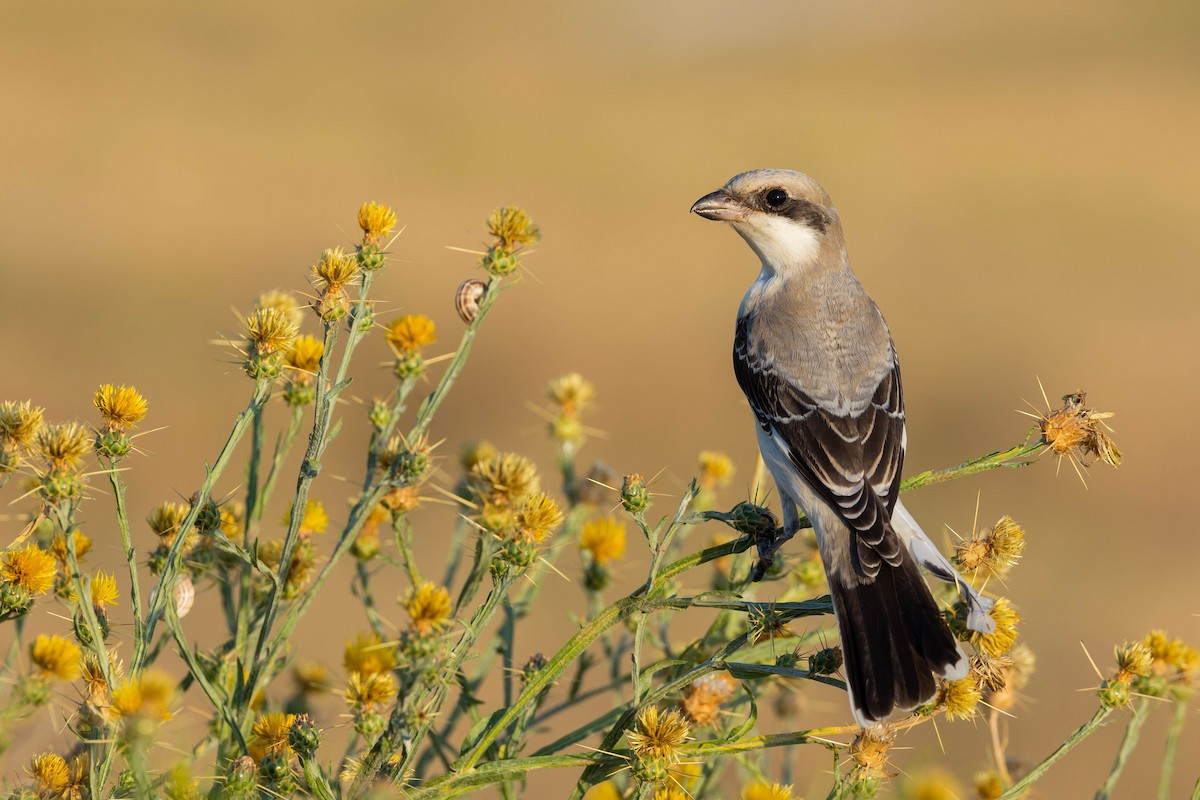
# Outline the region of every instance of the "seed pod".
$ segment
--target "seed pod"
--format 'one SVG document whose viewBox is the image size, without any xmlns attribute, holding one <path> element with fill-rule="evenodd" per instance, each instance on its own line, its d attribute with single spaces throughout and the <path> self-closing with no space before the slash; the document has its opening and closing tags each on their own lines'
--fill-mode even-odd
<svg viewBox="0 0 1200 800">
<path fill-rule="evenodd" d="M 460 284 L 455 294 L 455 307 L 458 314 L 465 323 L 471 323 L 478 314 L 480 301 L 486 289 L 486 285 L 483 281 L 476 279 L 468 279 Z"/>
</svg>

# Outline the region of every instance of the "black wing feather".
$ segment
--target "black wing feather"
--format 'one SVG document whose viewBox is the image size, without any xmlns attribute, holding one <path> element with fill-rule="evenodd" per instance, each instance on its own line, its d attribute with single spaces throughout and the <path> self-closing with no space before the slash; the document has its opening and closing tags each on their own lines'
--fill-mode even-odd
<svg viewBox="0 0 1200 800">
<path fill-rule="evenodd" d="M 898 497 L 903 458 L 904 412 L 898 362 L 892 352 L 892 367 L 877 385 L 870 402 L 861 413 L 841 415 L 824 408 L 790 378 L 762 360 L 749 344 L 749 316 L 738 319 L 734 350 L 734 366 L 737 379 L 764 431 L 780 439 L 799 473 L 850 529 L 856 540 L 850 550 L 854 571 L 866 577 L 877 577 L 882 561 L 896 567 L 902 560 L 901 546 L 889 523 Z"/>
</svg>

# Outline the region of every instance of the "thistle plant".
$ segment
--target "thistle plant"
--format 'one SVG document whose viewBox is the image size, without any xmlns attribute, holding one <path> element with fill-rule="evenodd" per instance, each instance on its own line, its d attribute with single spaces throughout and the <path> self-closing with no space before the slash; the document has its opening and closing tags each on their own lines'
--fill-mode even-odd
<svg viewBox="0 0 1200 800">
<path fill-rule="evenodd" d="M 878 727 L 809 727 L 792 706 L 797 693 L 844 691 L 836 626 L 810 530 L 764 575 L 776 600 L 764 602 L 754 576 L 756 541 L 777 536 L 778 519 L 758 494 L 728 505 L 734 463 L 722 453 L 701 451 L 694 480 L 676 497 L 656 489 L 656 478 L 583 462 L 597 387 L 577 372 L 547 380 L 543 413 L 556 459 L 547 473 L 530 457 L 478 441 L 464 448 L 454 475 L 438 445 L 447 436 L 437 412 L 467 365 L 473 343 L 505 290 L 517 287 L 540 230 L 520 208 L 500 208 L 487 219 L 488 245 L 478 254 L 482 277 L 464 279 L 454 299 L 464 329 L 450 336 L 423 313 L 377 320 L 372 288 L 391 258 L 396 216 L 386 205 L 366 203 L 359 212 L 360 241 L 320 252 L 308 273 L 310 300 L 274 289 L 259 296 L 235 344 L 249 394 L 223 445 L 174 501 L 126 497 L 125 471 L 145 468 L 136 430 L 154 408 L 134 387 L 105 384 L 91 398 L 99 420 L 50 422 L 31 400 L 0 402 L 0 481 L 28 511 L 0 554 L 0 620 L 10 631 L 0 723 L 6 743 L 30 716 L 60 705 L 70 723 L 6 787 L 12 798 L 449 798 L 490 787 L 503 798 L 521 797 L 524 783 L 543 770 L 569 771 L 575 782 L 571 798 L 718 798 L 795 800 L 796 775 L 774 773 L 766 753 L 779 747 L 813 746 L 833 754 L 829 798 L 871 797 L 898 772 L 896 746 L 906 730 L 940 717 L 948 725 L 984 719 L 976 796 L 1017 798 L 1085 736 L 1117 720 L 1127 732 L 1099 796 L 1115 786 L 1146 716 L 1159 707 L 1174 708 L 1158 796 L 1167 797 L 1179 735 L 1200 669 L 1196 649 L 1158 630 L 1115 648 L 1115 665 L 1096 688 L 1097 712 L 1039 764 L 1017 772 L 1006 750 L 1002 716 L 1018 704 L 1036 660 L 1019 638 L 1020 598 L 994 596 L 992 633 L 967 629 L 967 608 L 945 595 L 945 619 L 973 655 L 968 678 L 942 682 L 934 699 L 908 716 Z M 1026 467 L 1047 457 L 1120 463 L 1105 420 L 1075 391 L 1013 447 L 905 480 L 904 492 L 998 468 Z M 365 340 L 390 348 L 393 386 L 368 404 L 361 476 L 339 484 L 323 473 L 324 454 L 354 406 L 343 402 Z M 1020 563 L 1028 535 L 1010 516 L 963 538 L 953 557 L 965 580 L 992 590 Z M 301 653 L 295 636 L 331 581 L 348 581 L 361 615 L 333 664 L 328 653 Z M 517 634 L 554 614 L 539 592 L 557 574 L 578 577 L 577 632 L 534 653 L 520 650 Z M 413 536 L 428 533 L 422 505 L 448 499 L 458 508 L 442 564 L 419 563 Z M 117 576 L 86 565 L 93 538 L 119 536 L 125 566 Z M 690 642 L 672 636 L 669 617 L 703 611 L 711 624 Z M 197 611 L 222 625 L 218 643 L 196 645 L 184 621 Z M 176 718 L 183 705 L 203 709 L 207 724 L 192 740 Z M 789 731 L 757 733 L 758 709 L 769 702 Z M 108 482 L 115 534 L 97 521 L 103 501 L 92 483 Z M 634 550 L 649 554 L 647 573 L 620 589 Z M 54 633 L 25 634 L 35 614 L 61 619 Z M 429 357 L 431 346 L 457 337 L 449 355 Z M 182 673 L 164 666 L 168 651 L 180 657 Z M 303 450 L 296 473 L 285 467 L 295 449 Z M 685 593 L 683 577 L 709 589 Z M 79 528 L 86 507 L 90 535 Z"/>
</svg>

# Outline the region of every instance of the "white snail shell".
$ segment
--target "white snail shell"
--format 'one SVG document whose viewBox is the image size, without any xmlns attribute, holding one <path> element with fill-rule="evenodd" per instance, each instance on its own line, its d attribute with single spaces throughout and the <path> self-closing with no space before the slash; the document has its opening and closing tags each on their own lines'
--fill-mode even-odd
<svg viewBox="0 0 1200 800">
<path fill-rule="evenodd" d="M 486 285 L 482 280 L 474 279 L 469 279 L 462 282 L 457 289 L 455 297 L 455 307 L 458 314 L 465 324 L 472 322 L 478 314 L 480 300 L 486 290 Z"/>
<path fill-rule="evenodd" d="M 191 609 L 194 603 L 195 595 L 195 589 L 194 584 L 190 576 L 185 573 L 176 580 L 173 590 L 173 594 L 177 616 L 182 619 Z"/>
</svg>

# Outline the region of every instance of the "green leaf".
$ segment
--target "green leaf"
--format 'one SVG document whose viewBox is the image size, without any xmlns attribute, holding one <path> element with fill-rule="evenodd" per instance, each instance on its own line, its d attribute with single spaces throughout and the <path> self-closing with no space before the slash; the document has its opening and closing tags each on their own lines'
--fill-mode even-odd
<svg viewBox="0 0 1200 800">
<path fill-rule="evenodd" d="M 509 710 L 508 707 L 501 707 L 487 716 L 482 718 L 472 726 L 464 739 L 460 748 L 460 756 L 468 752 L 479 740 L 483 733 L 499 720 Z"/>
</svg>

